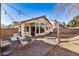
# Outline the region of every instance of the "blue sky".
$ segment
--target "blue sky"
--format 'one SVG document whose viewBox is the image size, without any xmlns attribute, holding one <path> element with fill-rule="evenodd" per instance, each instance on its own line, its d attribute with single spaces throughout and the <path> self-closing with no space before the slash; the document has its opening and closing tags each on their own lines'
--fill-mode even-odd
<svg viewBox="0 0 79 59">
<path fill-rule="evenodd" d="M 56 12 L 55 8 L 57 4 L 55 3 L 18 3 L 14 4 L 9 4 L 16 8 L 30 16 L 30 17 L 22 15 L 24 14 L 19 15 L 19 12 L 18 12 L 7 5 L 6 4 L 2 4 L 2 7 L 12 16 L 14 21 L 21 21 L 33 18 L 41 16 L 46 15 L 47 18 L 53 20 L 57 19 L 56 18 Z M 70 5 L 70 3 L 68 7 L 67 7 L 63 10 L 62 10 L 58 19 L 59 21 L 63 21 L 67 24 L 73 17 L 74 16 L 78 14 L 78 12 L 77 10 L 74 14 L 70 14 L 66 15 L 64 14 L 68 11 L 66 11 L 67 9 Z M 6 12 L 2 9 L 1 16 L 1 20 L 2 24 L 8 25 L 12 23 L 12 19 L 10 18 L 11 17 L 6 14 L 3 14 Z M 58 11 L 57 10 L 57 12 L 58 12 Z"/>
</svg>

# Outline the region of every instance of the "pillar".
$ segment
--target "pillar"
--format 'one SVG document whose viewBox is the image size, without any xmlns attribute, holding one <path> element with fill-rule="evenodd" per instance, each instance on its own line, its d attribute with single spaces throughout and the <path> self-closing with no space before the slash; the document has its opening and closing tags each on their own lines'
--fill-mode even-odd
<svg viewBox="0 0 79 59">
<path fill-rule="evenodd" d="M 29 30 L 30 36 L 31 38 L 31 25 L 29 25 Z"/>
<path fill-rule="evenodd" d="M 40 33 L 40 26 L 41 26 L 39 21 L 39 35 Z"/>
<path fill-rule="evenodd" d="M 21 24 L 21 34 L 24 38 L 25 34 L 25 30 L 24 32 L 25 24 Z"/>
<path fill-rule="evenodd" d="M 36 21 L 35 23 L 35 37 L 36 35 Z"/>
</svg>

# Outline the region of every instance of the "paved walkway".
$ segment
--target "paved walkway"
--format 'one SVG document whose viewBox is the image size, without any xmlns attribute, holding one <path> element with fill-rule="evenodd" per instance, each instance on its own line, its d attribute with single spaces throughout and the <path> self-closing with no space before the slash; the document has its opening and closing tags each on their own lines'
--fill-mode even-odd
<svg viewBox="0 0 79 59">
<path fill-rule="evenodd" d="M 79 39 L 78 41 L 74 41 L 74 39 L 78 39 L 79 37 L 79 36 L 76 36 L 72 38 L 69 38 L 61 39 L 63 42 L 60 42 L 62 43 L 58 45 L 60 46 L 54 46 L 57 44 L 56 39 L 55 37 L 49 36 L 45 36 L 47 37 L 43 37 L 35 38 L 35 40 L 31 46 L 30 47 L 26 47 L 20 50 L 16 49 L 18 50 L 14 50 L 12 55 L 15 56 L 43 56 L 47 55 L 52 56 L 77 56 L 78 55 L 79 57 L 79 50 L 78 45 L 79 47 Z M 66 42 L 67 40 L 69 42 Z M 64 42 L 64 41 L 65 41 L 65 42 Z"/>
<path fill-rule="evenodd" d="M 47 55 L 50 50 L 52 49 L 53 45 L 46 43 L 42 41 L 37 40 L 35 41 L 34 41 L 32 45 L 29 47 L 23 48 L 25 49 L 18 50 L 14 50 L 12 55 L 15 56 L 43 56 Z"/>
</svg>

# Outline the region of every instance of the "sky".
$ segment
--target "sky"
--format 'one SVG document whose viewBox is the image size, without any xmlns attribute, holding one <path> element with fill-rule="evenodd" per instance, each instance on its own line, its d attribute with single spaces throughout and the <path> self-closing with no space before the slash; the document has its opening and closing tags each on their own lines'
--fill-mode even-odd
<svg viewBox="0 0 79 59">
<path fill-rule="evenodd" d="M 67 24 L 74 16 L 76 16 L 77 14 L 79 14 L 79 12 L 78 12 L 79 10 L 76 10 L 76 12 L 72 14 L 66 14 L 67 13 L 67 8 L 69 8 L 71 4 L 68 4 L 68 6 L 64 8 L 64 9 L 59 13 L 59 16 L 58 19 L 57 19 L 56 13 L 58 13 L 58 11 L 57 10 L 55 10 L 55 7 L 57 6 L 57 3 L 14 3 L 13 5 L 12 3 L 9 3 L 9 5 L 10 5 L 23 12 L 24 13 L 30 16 L 29 17 L 22 14 L 21 12 L 19 16 L 19 12 L 14 9 L 8 6 L 7 4 L 2 4 L 2 9 L 1 9 L 1 23 L 7 25 L 11 24 L 13 21 L 17 21 L 19 22 L 24 20 L 27 20 L 32 18 L 34 18 L 45 15 L 48 18 L 48 20 L 50 19 L 50 20 L 59 20 L 59 21 L 64 21 Z M 9 15 L 5 11 L 6 10 L 9 13 Z M 11 17 L 13 18 L 13 21 L 12 20 Z M 3 8 L 5 8 L 3 9 Z M 6 9 L 4 10 L 4 9 Z M 9 16 L 9 15 L 11 15 Z M 10 17 L 10 16 L 12 16 Z M 62 5 L 62 4 L 61 5 Z M 6 14 L 5 13 L 6 13 Z"/>
</svg>

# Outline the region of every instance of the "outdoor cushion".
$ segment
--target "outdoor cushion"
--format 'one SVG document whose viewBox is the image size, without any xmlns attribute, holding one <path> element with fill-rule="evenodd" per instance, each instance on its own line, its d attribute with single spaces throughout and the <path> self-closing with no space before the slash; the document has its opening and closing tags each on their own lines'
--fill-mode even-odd
<svg viewBox="0 0 79 59">
<path fill-rule="evenodd" d="M 28 42 L 26 41 L 21 41 L 21 44 L 24 45 L 28 44 Z"/>
<path fill-rule="evenodd" d="M 18 33 L 14 33 L 16 34 L 13 34 L 13 36 L 18 36 Z"/>
<path fill-rule="evenodd" d="M 10 37 L 10 38 L 12 41 L 16 41 L 17 39 L 15 36 L 14 37 Z"/>
<path fill-rule="evenodd" d="M 24 37 L 19 36 L 15 36 L 21 40 L 25 39 L 24 38 Z"/>
<path fill-rule="evenodd" d="M 0 43 L 1 41 L 1 47 L 3 47 L 7 46 L 11 44 L 12 43 L 7 40 L 3 41 L 1 39 Z"/>
</svg>

